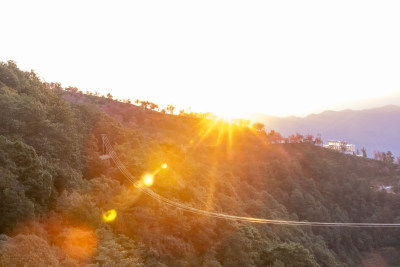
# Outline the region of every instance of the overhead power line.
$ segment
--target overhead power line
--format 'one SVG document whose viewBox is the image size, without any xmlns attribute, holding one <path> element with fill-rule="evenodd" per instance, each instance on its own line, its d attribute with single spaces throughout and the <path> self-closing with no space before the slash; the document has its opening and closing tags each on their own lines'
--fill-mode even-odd
<svg viewBox="0 0 400 267">
<path fill-rule="evenodd" d="M 150 197 L 163 203 L 176 208 L 189 212 L 201 215 L 222 219 L 243 222 L 266 224 L 298 226 L 313 226 L 338 227 L 379 228 L 396 228 L 400 227 L 400 223 L 362 223 L 340 222 L 320 222 L 298 221 L 282 220 L 258 218 L 232 215 L 216 212 L 208 211 L 192 207 L 166 198 L 156 193 L 148 187 L 138 186 L 138 181 L 128 170 L 118 157 L 106 135 L 102 136 L 106 151 L 122 174 L 141 191 Z"/>
</svg>

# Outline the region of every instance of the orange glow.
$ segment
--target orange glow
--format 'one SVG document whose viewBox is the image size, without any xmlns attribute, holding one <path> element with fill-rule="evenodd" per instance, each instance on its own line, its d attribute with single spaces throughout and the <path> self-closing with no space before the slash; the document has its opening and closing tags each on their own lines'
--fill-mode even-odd
<svg viewBox="0 0 400 267">
<path fill-rule="evenodd" d="M 143 183 L 144 185 L 149 187 L 150 186 L 153 184 L 153 176 L 149 174 L 147 174 L 143 177 L 142 181 L 143 179 Z"/>
<path fill-rule="evenodd" d="M 163 164 L 162 164 L 161 168 L 165 169 L 169 166 L 165 163 Z"/>
<path fill-rule="evenodd" d="M 75 227 L 69 228 L 62 234 L 64 238 L 61 246 L 63 251 L 70 257 L 74 259 L 82 260 L 86 260 L 90 259 L 93 255 L 95 251 L 97 244 L 97 237 L 93 230 L 90 229 L 86 229 Z"/>
<path fill-rule="evenodd" d="M 109 210 L 104 213 L 103 214 L 103 221 L 109 223 L 107 222 L 111 222 L 115 220 L 117 216 L 117 213 L 115 209 L 110 209 L 112 210 Z"/>
</svg>

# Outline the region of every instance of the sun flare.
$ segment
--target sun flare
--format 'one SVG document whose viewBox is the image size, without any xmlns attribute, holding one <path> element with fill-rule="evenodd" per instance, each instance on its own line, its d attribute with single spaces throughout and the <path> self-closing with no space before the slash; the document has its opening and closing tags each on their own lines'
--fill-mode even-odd
<svg viewBox="0 0 400 267">
<path fill-rule="evenodd" d="M 148 187 L 150 187 L 153 183 L 153 176 L 149 174 L 146 174 L 143 178 L 143 184 Z"/>
</svg>

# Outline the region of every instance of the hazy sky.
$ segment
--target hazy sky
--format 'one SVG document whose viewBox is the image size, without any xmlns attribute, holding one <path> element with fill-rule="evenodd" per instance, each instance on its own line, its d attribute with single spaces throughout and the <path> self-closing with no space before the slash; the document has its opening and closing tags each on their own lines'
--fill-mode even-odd
<svg viewBox="0 0 400 267">
<path fill-rule="evenodd" d="M 302 115 L 327 109 L 350 108 L 375 98 L 386 99 L 400 94 L 400 1 L 218 1 L 164 1 L 54 1 L 25 1 L 2 1 L 0 20 L 1 24 L 0 61 L 15 60 L 21 69 L 33 69 L 47 81 L 61 82 L 63 86 L 76 86 L 80 89 L 112 94 L 116 97 L 147 100 L 162 104 L 173 104 L 181 108 L 190 106 L 194 111 L 209 111 L 234 115 L 252 112 L 261 112 L 273 115 Z"/>
</svg>

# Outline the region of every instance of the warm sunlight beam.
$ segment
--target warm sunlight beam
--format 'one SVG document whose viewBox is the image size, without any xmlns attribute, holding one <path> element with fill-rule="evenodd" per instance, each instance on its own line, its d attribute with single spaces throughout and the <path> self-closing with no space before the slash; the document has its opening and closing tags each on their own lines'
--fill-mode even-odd
<svg viewBox="0 0 400 267">
<path fill-rule="evenodd" d="M 193 150 L 191 151 L 195 151 L 197 148 L 204 140 L 213 130 L 216 126 L 217 125 L 217 121 L 211 121 L 205 120 L 204 123 L 206 124 L 203 129 L 199 132 L 199 136 L 198 140 L 193 147 Z"/>
<path fill-rule="evenodd" d="M 109 210 L 104 213 L 103 214 L 103 221 L 108 223 L 114 221 L 116 219 L 117 215 L 117 213 L 115 209 L 110 209 L 112 210 Z"/>
<path fill-rule="evenodd" d="M 224 126 L 223 128 L 224 123 L 219 123 L 218 131 L 218 135 L 216 143 L 217 146 L 221 144 L 221 142 L 223 135 L 225 132 Z"/>
<path fill-rule="evenodd" d="M 233 131 L 232 127 L 235 126 L 230 123 L 228 127 L 228 156 L 231 157 L 232 155 L 233 138 Z"/>
</svg>

